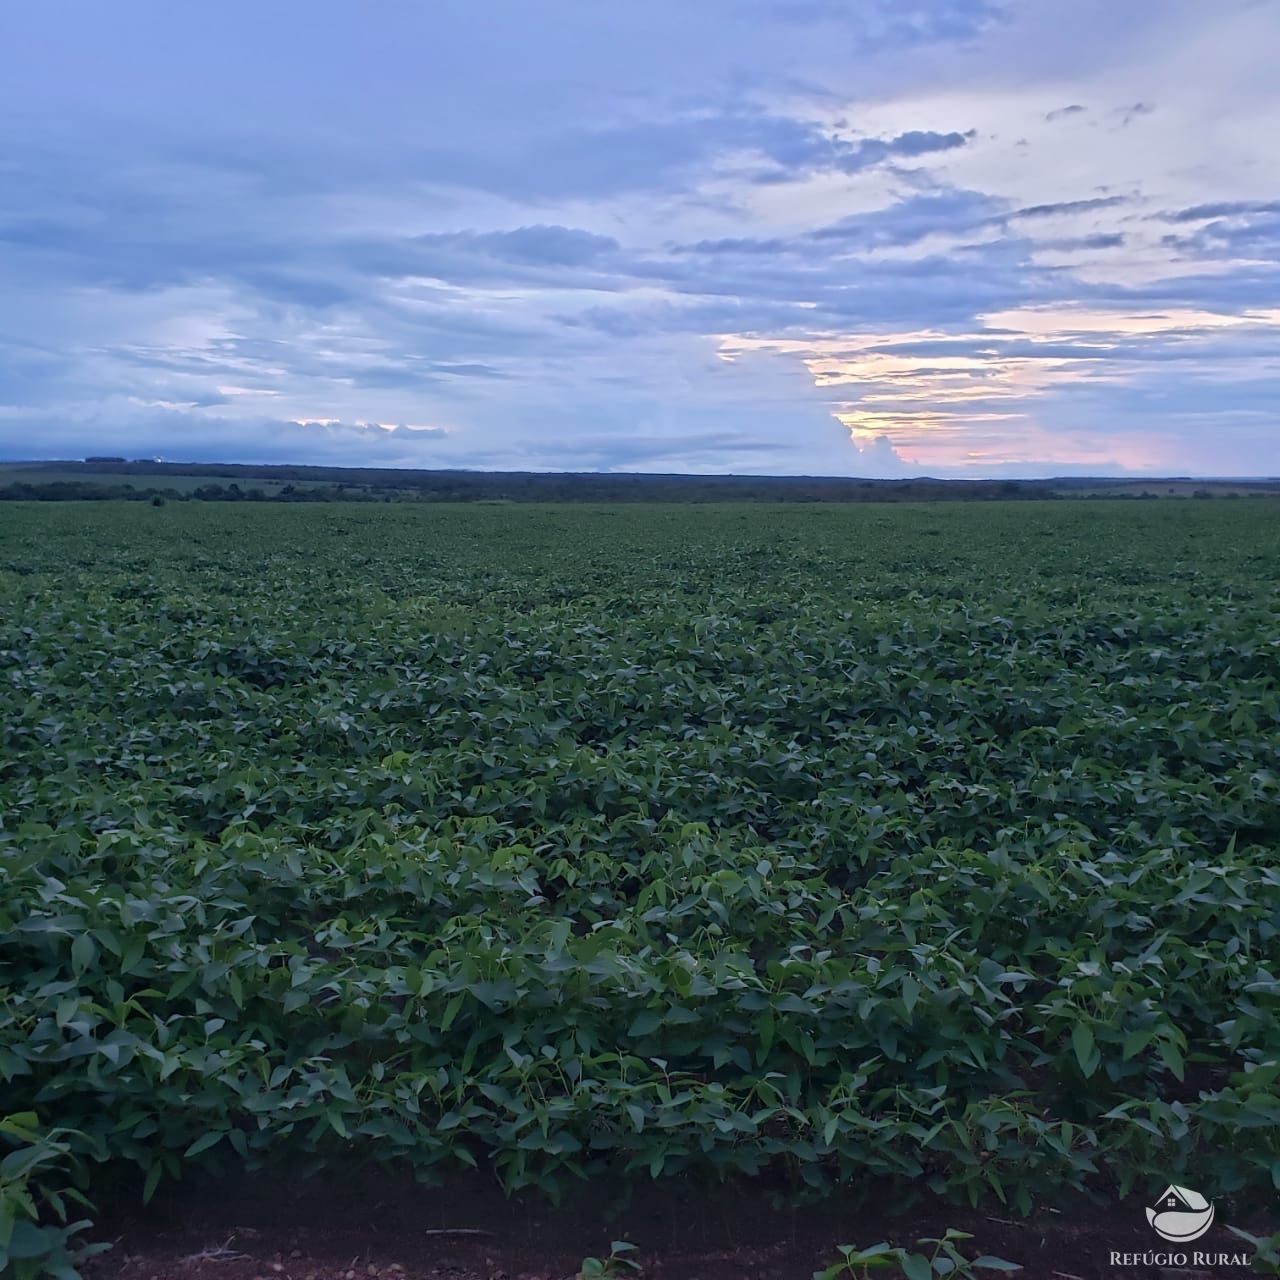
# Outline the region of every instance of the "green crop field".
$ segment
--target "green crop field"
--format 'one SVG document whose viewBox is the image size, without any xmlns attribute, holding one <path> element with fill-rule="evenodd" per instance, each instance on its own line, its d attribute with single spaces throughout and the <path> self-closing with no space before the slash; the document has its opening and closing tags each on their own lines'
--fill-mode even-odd
<svg viewBox="0 0 1280 1280">
<path fill-rule="evenodd" d="M 588 1176 L 761 1176 L 815 1194 L 885 1178 L 1019 1215 L 1079 1187 L 1108 1198 L 1182 1182 L 1224 1202 L 1269 1202 L 1280 1184 L 1280 503 L 1248 498 L 1233 502 L 780 506 L 267 506 L 13 503 L 0 510 L 0 1095 L 10 1123 L 9 1213 L 36 1246 L 14 1186 L 57 1188 L 131 1169 L 148 1192 L 198 1165 L 229 1172 L 276 1158 L 399 1163 L 436 1178 L 468 1165 L 566 1197 Z"/>
</svg>

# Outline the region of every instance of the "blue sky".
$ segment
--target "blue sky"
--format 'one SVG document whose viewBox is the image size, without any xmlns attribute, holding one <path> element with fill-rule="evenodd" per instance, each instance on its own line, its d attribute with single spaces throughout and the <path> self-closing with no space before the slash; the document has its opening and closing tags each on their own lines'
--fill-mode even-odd
<svg viewBox="0 0 1280 1280">
<path fill-rule="evenodd" d="M 9 0 L 0 18 L 0 457 L 75 457 L 94 452 L 191 460 L 306 461 L 348 465 L 872 475 L 1280 474 L 1280 0 L 652 0 L 632 5 L 574 0 L 205 3 Z"/>
</svg>

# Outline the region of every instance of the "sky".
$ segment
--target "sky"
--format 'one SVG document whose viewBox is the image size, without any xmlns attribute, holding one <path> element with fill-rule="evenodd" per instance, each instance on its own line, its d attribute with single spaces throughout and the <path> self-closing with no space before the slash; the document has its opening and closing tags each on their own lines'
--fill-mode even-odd
<svg viewBox="0 0 1280 1280">
<path fill-rule="evenodd" d="M 0 8 L 0 458 L 130 457 L 456 468 L 883 476 L 1278 475 L 1280 464 L 1280 0 L 537 0 L 254 1 L 8 0 Z"/>
</svg>

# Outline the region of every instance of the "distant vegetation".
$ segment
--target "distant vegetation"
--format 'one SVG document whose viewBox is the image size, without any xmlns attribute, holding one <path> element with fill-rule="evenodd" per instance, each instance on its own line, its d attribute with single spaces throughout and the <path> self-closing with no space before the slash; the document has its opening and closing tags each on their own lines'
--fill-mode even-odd
<svg viewBox="0 0 1280 1280">
<path fill-rule="evenodd" d="M 1008 481 L 877 480 L 833 477 L 768 477 L 568 473 L 519 473 L 325 467 L 296 465 L 186 464 L 94 457 L 81 462 L 12 464 L 0 468 L 0 500 L 52 501 L 114 499 L 145 501 L 157 496 L 175 500 L 309 502 L 358 501 L 816 501 L 829 502 L 999 498 L 1037 498 L 1053 496 L 1050 487 L 1040 482 Z"/>
<path fill-rule="evenodd" d="M 675 502 L 765 501 L 838 503 L 954 500 L 1049 499 L 1065 496 L 1128 498 L 1236 496 L 1246 494 L 1280 494 L 1280 479 L 1232 482 L 1173 479 L 942 480 L 928 477 L 898 480 L 837 477 L 495 472 L 325 467 L 301 465 L 195 464 L 93 457 L 80 462 L 39 462 L 0 464 L 0 501 L 163 500 L 225 502 L 388 502 L 392 501 Z"/>
</svg>

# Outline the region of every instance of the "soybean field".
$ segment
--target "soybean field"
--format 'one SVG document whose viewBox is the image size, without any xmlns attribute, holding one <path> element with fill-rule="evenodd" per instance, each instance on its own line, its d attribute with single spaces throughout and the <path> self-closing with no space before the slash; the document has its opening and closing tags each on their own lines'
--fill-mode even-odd
<svg viewBox="0 0 1280 1280">
<path fill-rule="evenodd" d="M 1074 501 L 884 505 L 6 504 L 0 511 L 0 1079 L 10 1182 L 35 1196 L 8 1213 L 26 1249 L 59 1246 L 48 1195 L 135 1175 L 142 1196 L 202 1168 L 227 1175 L 277 1161 L 388 1163 L 436 1181 L 468 1168 L 564 1199 L 589 1178 L 763 1178 L 792 1195 L 850 1194 L 870 1178 L 1018 1217 L 1072 1189 L 1110 1199 L 1173 1181 L 1247 1204 L 1275 1198 L 1280 1167 L 1280 503 L 1249 498 L 1180 503 Z"/>
</svg>

